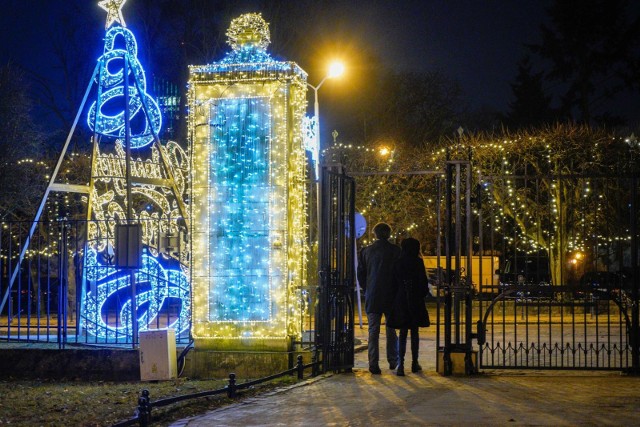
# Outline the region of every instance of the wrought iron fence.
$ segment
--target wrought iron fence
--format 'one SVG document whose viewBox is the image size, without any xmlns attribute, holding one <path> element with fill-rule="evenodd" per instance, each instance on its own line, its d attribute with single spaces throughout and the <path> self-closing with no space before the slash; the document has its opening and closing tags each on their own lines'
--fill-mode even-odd
<svg viewBox="0 0 640 427">
<path fill-rule="evenodd" d="M 314 361 L 304 365 L 302 356 L 298 354 L 296 365 L 292 368 L 269 376 L 238 384 L 235 372 L 229 374 L 228 384 L 224 387 L 218 389 L 183 395 L 152 401 L 148 390 L 145 389 L 141 391 L 134 417 L 115 424 L 111 427 L 121 427 L 137 425 L 144 426 L 148 426 L 152 421 L 152 409 L 168 406 L 182 401 L 218 395 L 226 394 L 229 399 L 234 399 L 239 397 L 239 392 L 259 384 L 271 381 L 289 375 L 297 374 L 297 380 L 304 380 L 304 371 L 311 368 L 311 375 L 316 375 L 318 362 Z"/>
<path fill-rule="evenodd" d="M 480 365 L 485 368 L 550 369 L 571 369 L 626 370 L 632 366 L 632 348 L 630 340 L 631 325 L 629 301 L 622 301 L 613 296 L 607 298 L 594 296 L 576 297 L 574 289 L 569 290 L 565 287 L 554 289 L 553 295 L 541 295 L 530 293 L 536 291 L 525 287 L 505 291 L 488 306 L 479 324 L 479 335 Z"/>
<path fill-rule="evenodd" d="M 4 222 L 0 228 L 0 293 L 2 297 L 0 308 L 0 341 L 8 341 L 52 343 L 61 348 L 70 343 L 86 344 L 127 345 L 133 344 L 132 306 L 139 330 L 171 327 L 176 329 L 178 342 L 188 343 L 190 322 L 190 295 L 188 273 L 184 263 L 188 258 L 188 245 L 178 231 L 168 226 L 167 220 L 151 219 L 140 221 L 147 234 L 146 244 L 142 245 L 141 267 L 134 271 L 116 267 L 114 242 L 114 221 L 84 221 L 60 219 L 55 221 L 42 221 L 37 223 L 29 239 L 32 222 Z M 28 240 L 28 248 L 23 247 Z"/>
<path fill-rule="evenodd" d="M 638 212 L 637 176 L 557 175 L 535 176 L 504 175 L 480 177 L 476 189 L 476 209 L 470 249 L 481 258 L 498 258 L 500 267 L 495 271 L 482 271 L 473 275 L 481 280 L 473 285 L 478 298 L 476 319 L 480 368 L 595 369 L 639 370 L 640 366 L 638 342 L 639 333 L 638 314 Z M 484 263 L 478 262 L 474 267 L 482 270 Z"/>
</svg>

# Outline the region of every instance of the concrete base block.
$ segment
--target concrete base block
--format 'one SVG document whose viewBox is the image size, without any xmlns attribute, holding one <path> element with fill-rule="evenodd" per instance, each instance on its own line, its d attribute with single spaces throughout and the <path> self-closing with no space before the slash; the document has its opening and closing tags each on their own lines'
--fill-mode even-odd
<svg viewBox="0 0 640 427">
<path fill-rule="evenodd" d="M 312 353 L 307 351 L 270 352 L 264 351 L 232 351 L 201 349 L 196 348 L 188 353 L 184 370 L 182 376 L 197 379 L 227 379 L 230 373 L 235 373 L 238 380 L 253 379 L 264 377 L 288 370 L 296 365 L 298 354 L 303 355 L 303 364 L 311 363 Z"/>
<path fill-rule="evenodd" d="M 466 375 L 465 364 L 465 357 L 467 353 L 462 351 L 455 351 L 450 353 L 452 364 L 452 370 L 451 374 L 456 375 Z M 438 350 L 438 374 L 444 375 L 444 350 Z M 477 351 L 473 350 L 470 352 L 472 364 L 477 372 Z"/>
</svg>

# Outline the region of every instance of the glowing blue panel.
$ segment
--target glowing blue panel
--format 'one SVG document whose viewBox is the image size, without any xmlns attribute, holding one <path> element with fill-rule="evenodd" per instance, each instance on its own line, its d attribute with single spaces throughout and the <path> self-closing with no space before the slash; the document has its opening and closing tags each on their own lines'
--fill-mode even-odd
<svg viewBox="0 0 640 427">
<path fill-rule="evenodd" d="M 251 98 L 221 99 L 211 109 L 212 128 L 209 190 L 211 225 L 209 235 L 212 277 L 209 300 L 211 321 L 267 321 L 270 317 L 270 286 L 269 263 L 270 252 L 269 229 L 269 183 L 270 107 L 268 98 L 255 97 Z"/>
</svg>

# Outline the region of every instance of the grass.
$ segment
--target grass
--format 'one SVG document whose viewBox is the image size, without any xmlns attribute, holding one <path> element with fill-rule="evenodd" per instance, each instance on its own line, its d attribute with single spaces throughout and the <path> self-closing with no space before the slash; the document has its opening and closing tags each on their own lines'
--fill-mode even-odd
<svg viewBox="0 0 640 427">
<path fill-rule="evenodd" d="M 173 381 L 151 382 L 125 382 L 121 383 L 101 382 L 11 381 L 0 381 L 0 425 L 25 426 L 107 426 L 133 417 L 141 390 L 149 389 L 151 402 L 164 398 L 177 396 L 218 389 L 227 385 L 227 380 L 200 380 L 178 379 Z M 200 414 L 236 401 L 228 399 L 224 394 L 213 396 L 187 400 L 152 410 L 152 425 L 167 425 L 172 421 Z M 240 399 L 297 382 L 296 376 L 288 376 L 270 382 L 261 384 L 244 391 Z"/>
</svg>

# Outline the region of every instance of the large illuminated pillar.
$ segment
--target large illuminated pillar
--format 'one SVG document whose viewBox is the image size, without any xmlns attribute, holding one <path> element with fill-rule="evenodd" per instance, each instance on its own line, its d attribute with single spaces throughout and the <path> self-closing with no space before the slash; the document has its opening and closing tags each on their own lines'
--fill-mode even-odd
<svg viewBox="0 0 640 427">
<path fill-rule="evenodd" d="M 202 66 L 190 66 L 189 97 L 189 122 L 192 147 L 191 194 L 192 290 L 193 299 L 192 332 L 196 347 L 226 350 L 289 350 L 300 334 L 301 294 L 306 278 L 307 232 L 305 178 L 305 153 L 303 143 L 302 121 L 306 105 L 306 73 L 294 63 L 276 61 L 266 51 L 269 41 L 268 25 L 259 14 L 247 14 L 233 20 L 227 34 L 232 49 L 221 61 Z"/>
</svg>

